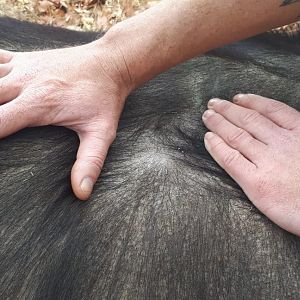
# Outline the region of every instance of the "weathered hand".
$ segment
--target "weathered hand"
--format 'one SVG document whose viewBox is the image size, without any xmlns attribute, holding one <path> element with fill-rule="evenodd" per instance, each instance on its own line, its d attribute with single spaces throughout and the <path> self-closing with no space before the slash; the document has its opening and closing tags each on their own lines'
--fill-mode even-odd
<svg viewBox="0 0 300 300">
<path fill-rule="evenodd" d="M 28 126 L 53 125 L 65 126 L 77 132 L 80 139 L 80 145 L 75 163 L 72 169 L 72 187 L 77 197 L 83 200 L 88 198 L 99 175 L 110 145 L 114 140 L 120 115 L 124 105 L 125 98 L 130 91 L 130 82 L 125 64 L 117 53 L 105 44 L 101 45 L 99 41 L 87 45 L 63 49 L 21 53 L 14 53 L 6 51 L 0 51 L 0 107 L 0 139 Z"/>
<path fill-rule="evenodd" d="M 205 137 L 205 144 L 208 151 L 217 162 L 241 187 L 249 198 L 258 209 L 273 221 L 283 228 L 300 236 L 300 150 L 300 113 L 294 109 L 280 102 L 259 96 L 249 94 L 234 96 L 234 104 L 228 101 L 216 99 L 211 100 L 208 105 L 209 110 L 204 113 L 203 120 L 205 124 L 211 132 L 207 133 Z"/>
</svg>

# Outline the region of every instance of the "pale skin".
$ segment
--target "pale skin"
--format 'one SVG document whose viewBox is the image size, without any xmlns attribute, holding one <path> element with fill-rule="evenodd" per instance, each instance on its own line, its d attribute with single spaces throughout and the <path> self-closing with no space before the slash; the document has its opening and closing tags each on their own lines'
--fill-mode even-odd
<svg viewBox="0 0 300 300">
<path fill-rule="evenodd" d="M 211 0 L 185 1 L 165 0 L 153 8 L 114 27 L 101 39 L 87 45 L 64 49 L 22 53 L 0 51 L 0 93 L 1 139 L 27 126 L 54 125 L 64 126 L 76 131 L 80 139 L 80 146 L 72 171 L 71 180 L 74 193 L 79 199 L 86 200 L 90 195 L 103 165 L 109 148 L 115 137 L 118 123 L 127 95 L 135 88 L 158 74 L 179 63 L 209 50 L 297 20 L 300 13 L 300 1 L 284 0 L 251 1 L 247 0 Z M 242 188 L 254 205 L 273 221 L 283 228 L 300 236 L 300 185 L 296 182 L 300 174 L 300 113 L 293 109 L 279 102 L 254 95 L 239 95 L 234 98 L 236 102 L 214 100 L 209 102 L 208 111 L 203 114 L 203 121 L 210 131 L 205 136 L 205 145 L 210 154 Z"/>
</svg>

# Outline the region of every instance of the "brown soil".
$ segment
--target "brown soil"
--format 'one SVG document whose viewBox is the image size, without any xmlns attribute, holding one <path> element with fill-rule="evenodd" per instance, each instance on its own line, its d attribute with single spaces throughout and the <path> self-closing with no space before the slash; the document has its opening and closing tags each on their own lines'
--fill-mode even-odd
<svg viewBox="0 0 300 300">
<path fill-rule="evenodd" d="M 74 0 L 0 0 L 0 15 L 13 17 L 22 20 L 26 20 L 36 22 L 41 24 L 45 24 L 69 28 L 69 29 L 89 31 L 102 30 L 107 29 L 116 23 L 136 14 L 158 3 L 161 0 L 153 0 L 155 1 L 146 0 Z"/>
</svg>

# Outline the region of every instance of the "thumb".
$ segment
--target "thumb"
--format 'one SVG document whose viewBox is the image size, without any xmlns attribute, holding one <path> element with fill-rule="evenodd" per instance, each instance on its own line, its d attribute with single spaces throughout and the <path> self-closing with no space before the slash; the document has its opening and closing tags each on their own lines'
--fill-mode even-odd
<svg viewBox="0 0 300 300">
<path fill-rule="evenodd" d="M 91 194 L 95 183 L 100 173 L 106 157 L 109 148 L 113 140 L 105 138 L 105 134 L 102 132 L 92 133 L 87 132 L 79 134 L 80 141 L 80 145 L 78 150 L 76 162 L 73 166 L 71 174 L 71 182 L 73 190 L 75 194 L 79 199 L 83 200 L 87 200 Z"/>
</svg>

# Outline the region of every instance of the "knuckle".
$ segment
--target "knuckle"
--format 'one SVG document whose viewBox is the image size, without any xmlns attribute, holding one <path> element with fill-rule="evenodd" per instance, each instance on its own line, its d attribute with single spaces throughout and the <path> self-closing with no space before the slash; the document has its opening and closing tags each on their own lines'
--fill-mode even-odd
<svg viewBox="0 0 300 300">
<path fill-rule="evenodd" d="M 101 153 L 92 153 L 79 157 L 78 155 L 77 158 L 80 163 L 80 165 L 84 165 L 88 167 L 91 167 L 97 170 L 101 170 L 105 161 L 105 156 L 104 154 L 100 152 Z"/>
<path fill-rule="evenodd" d="M 45 95 L 45 96 L 49 96 L 54 93 L 55 94 L 56 94 L 61 90 L 67 87 L 68 85 L 68 83 L 58 79 L 46 79 L 48 80 L 44 80 L 38 83 L 36 83 L 35 88 L 36 89 L 42 93 L 46 94 Z"/>
<path fill-rule="evenodd" d="M 212 151 L 217 153 L 222 152 L 223 152 L 224 147 L 224 143 L 222 142 L 216 142 L 215 140 L 215 136 L 212 140 L 212 144 L 211 149 Z"/>
<path fill-rule="evenodd" d="M 65 100 L 67 96 L 66 91 L 70 90 L 68 89 L 68 85 L 66 82 L 59 80 L 54 79 L 50 79 L 45 81 L 44 81 L 28 89 L 30 93 L 35 95 L 36 96 L 32 99 L 36 99 L 39 103 L 41 99 L 43 102 L 43 106 L 44 108 L 48 107 L 54 108 Z"/>
<path fill-rule="evenodd" d="M 107 132 L 107 135 L 108 139 L 112 142 L 115 140 L 116 136 L 116 131 L 111 129 Z"/>
<path fill-rule="evenodd" d="M 258 121 L 261 116 L 257 111 L 250 110 L 244 114 L 241 115 L 241 123 L 244 125 L 248 125 Z"/>
<path fill-rule="evenodd" d="M 102 122 L 100 127 L 98 131 L 102 134 L 100 135 L 103 136 L 103 140 L 109 141 L 111 143 L 115 140 L 116 136 L 116 129 L 114 125 L 110 122 L 104 123 L 106 122 Z"/>
<path fill-rule="evenodd" d="M 234 145 L 238 144 L 247 138 L 247 134 L 244 129 L 238 128 L 237 128 L 234 133 L 228 136 L 227 138 L 227 142 L 232 145 Z"/>
<path fill-rule="evenodd" d="M 238 151 L 232 150 L 234 151 L 231 151 L 225 155 L 223 160 L 224 166 L 229 167 L 237 161 L 240 155 Z"/>
<path fill-rule="evenodd" d="M 41 87 L 44 91 L 46 96 L 53 93 L 55 94 L 62 90 L 66 90 L 68 87 L 68 83 L 65 82 L 61 80 L 57 79 L 50 79 L 43 82 Z"/>
<path fill-rule="evenodd" d="M 276 113 L 285 109 L 286 107 L 285 105 L 277 101 L 273 101 L 269 102 L 266 106 L 266 110 L 267 114 L 269 114 Z"/>
<path fill-rule="evenodd" d="M 88 159 L 90 164 L 100 170 L 102 169 L 104 162 L 105 158 L 99 155 L 95 156 L 89 156 Z"/>
</svg>

